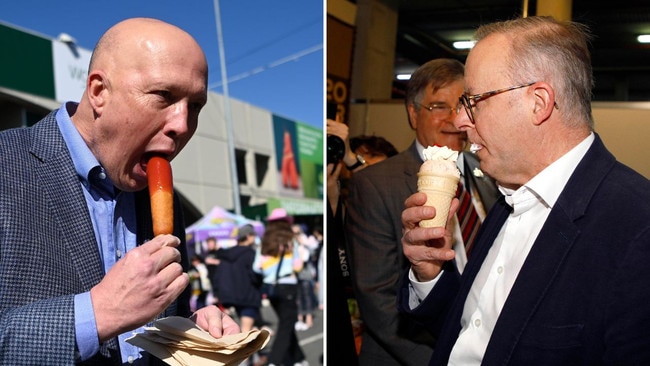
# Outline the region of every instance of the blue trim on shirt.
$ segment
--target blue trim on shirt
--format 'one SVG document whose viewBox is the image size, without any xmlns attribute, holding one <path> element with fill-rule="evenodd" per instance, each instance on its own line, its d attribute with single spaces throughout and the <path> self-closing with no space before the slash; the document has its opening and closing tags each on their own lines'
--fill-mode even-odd
<svg viewBox="0 0 650 366">
<path fill-rule="evenodd" d="M 69 112 L 75 113 L 78 104 L 73 102 L 67 102 L 56 112 L 56 121 L 70 152 L 86 201 L 94 231 L 105 274 L 109 271 L 115 263 L 136 246 L 136 232 L 135 197 L 133 193 L 120 191 L 116 189 L 106 174 L 104 169 L 93 154 L 72 122 Z M 77 345 L 82 361 L 91 357 L 99 351 L 99 342 L 97 332 L 96 321 L 89 292 L 75 295 L 75 332 L 77 339 Z M 123 361 L 141 358 L 140 349 L 125 342 L 123 337 L 118 337 Z"/>
<path fill-rule="evenodd" d="M 87 360 L 99 351 L 99 344 L 95 319 L 91 301 L 90 292 L 75 295 L 74 300 L 75 322 L 75 330 L 77 345 L 80 355 L 81 360 Z"/>
</svg>

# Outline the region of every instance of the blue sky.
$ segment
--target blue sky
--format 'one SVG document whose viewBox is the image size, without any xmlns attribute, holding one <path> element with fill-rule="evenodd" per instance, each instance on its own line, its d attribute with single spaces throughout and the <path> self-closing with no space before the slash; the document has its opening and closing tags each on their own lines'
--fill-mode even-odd
<svg viewBox="0 0 650 366">
<path fill-rule="evenodd" d="M 286 118 L 322 128 L 323 118 L 323 2 L 316 0 L 221 0 L 219 4 L 229 96 L 268 110 Z M 116 0 L 106 1 L 58 0 L 54 1 L 32 0 L 2 0 L 0 4 L 0 20 L 54 38 L 64 31 L 76 39 L 79 46 L 91 50 L 103 32 L 114 24 L 126 18 L 141 16 L 158 18 L 179 26 L 194 36 L 205 51 L 210 69 L 209 85 L 212 91 L 223 94 L 223 86 L 216 21 L 215 2 L 211 0 Z"/>
</svg>

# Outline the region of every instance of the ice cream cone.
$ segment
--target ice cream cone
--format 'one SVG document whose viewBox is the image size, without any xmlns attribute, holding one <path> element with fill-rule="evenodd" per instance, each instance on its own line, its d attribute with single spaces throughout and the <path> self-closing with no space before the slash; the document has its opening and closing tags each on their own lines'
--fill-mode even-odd
<svg viewBox="0 0 650 366">
<path fill-rule="evenodd" d="M 445 227 L 450 207 L 451 202 L 457 191 L 459 181 L 459 177 L 452 175 L 444 175 L 428 172 L 419 172 L 417 186 L 419 192 L 424 192 L 427 196 L 426 206 L 433 206 L 436 210 L 436 215 L 433 219 L 423 220 L 419 223 L 420 227 Z"/>
</svg>

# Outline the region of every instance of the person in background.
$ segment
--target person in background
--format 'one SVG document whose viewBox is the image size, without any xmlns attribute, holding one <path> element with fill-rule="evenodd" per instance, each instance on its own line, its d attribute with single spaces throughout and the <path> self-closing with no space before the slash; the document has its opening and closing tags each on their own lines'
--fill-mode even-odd
<svg viewBox="0 0 650 366">
<path fill-rule="evenodd" d="M 401 310 L 423 321 L 439 339 L 429 365 L 650 365 L 650 314 L 645 306 L 650 302 L 650 181 L 617 161 L 595 132 L 591 108 L 592 73 L 588 29 L 578 23 L 558 21 L 550 17 L 527 17 L 481 26 L 475 34 L 476 43 L 466 61 L 465 88 L 454 124 L 474 143 L 484 171 L 496 179 L 504 196 L 494 205 L 482 227 L 468 263 L 461 277 L 453 264 L 454 253 L 450 238 L 450 228 L 418 228 L 418 221 L 436 215 L 435 208 L 424 206 L 423 193 L 410 196 L 402 213 L 404 253 L 410 260 L 410 272 L 401 285 L 399 302 Z M 451 211 L 457 210 L 458 202 L 454 202 Z"/>
<path fill-rule="evenodd" d="M 92 54 L 84 92 L 79 102 L 66 102 L 32 127 L 5 130 L 0 135 L 0 240 L 0 365 L 36 364 L 43 365 L 101 365 L 131 363 L 137 365 L 165 364 L 146 352 L 125 342 L 126 338 L 154 319 L 173 315 L 190 316 L 189 262 L 185 245 L 185 235 L 180 200 L 175 196 L 174 235 L 153 236 L 151 212 L 147 187 L 147 161 L 154 154 L 171 160 L 183 149 L 197 128 L 199 112 L 207 100 L 208 67 L 203 50 L 188 33 L 168 23 L 148 18 L 133 18 L 117 23 L 101 37 Z M 214 337 L 240 332 L 238 325 L 214 306 L 206 306 L 193 314 L 192 319 Z"/>
<path fill-rule="evenodd" d="M 291 229 L 291 224 L 284 220 L 276 220 L 275 225 L 267 225 L 260 248 L 257 250 L 252 270 L 262 275 L 265 286 L 273 288 L 273 294 L 268 297 L 278 319 L 277 331 L 268 357 L 269 365 L 305 365 L 305 355 L 299 344 L 294 327 L 298 314 L 297 300 L 298 290 L 298 280 L 296 274 L 302 269 L 303 261 L 300 255 L 299 248 L 295 243 L 294 233 Z"/>
<path fill-rule="evenodd" d="M 206 241 L 207 250 L 204 258 L 204 262 L 207 268 L 208 272 L 208 276 L 211 283 L 211 292 L 209 298 L 210 303 L 216 304 L 219 302 L 217 297 L 218 285 L 219 282 L 217 270 L 221 260 L 218 259 L 218 249 L 219 249 L 216 237 L 208 237 Z"/>
<path fill-rule="evenodd" d="M 300 224 L 293 224 L 291 227 L 298 245 L 300 254 L 303 261 L 303 268 L 297 273 L 298 281 L 298 317 L 294 328 L 298 331 L 305 331 L 313 326 L 314 295 L 315 267 L 311 261 L 312 253 L 317 249 L 318 243 L 313 237 L 308 237 L 305 233 Z"/>
<path fill-rule="evenodd" d="M 389 141 L 382 137 L 376 136 L 359 135 L 349 139 L 349 147 L 356 155 L 357 160 L 364 162 L 359 169 L 352 166 L 343 171 L 340 178 L 340 189 L 341 199 L 345 202 L 349 193 L 349 181 L 352 171 L 359 171 L 366 167 L 383 161 L 398 154 L 397 150 Z"/>
<path fill-rule="evenodd" d="M 314 237 L 317 241 L 317 248 L 313 254 L 311 261 L 314 266 L 316 270 L 315 279 L 315 292 L 317 295 L 317 301 L 319 309 L 322 310 L 324 309 L 323 305 L 324 297 L 324 288 L 322 279 L 324 275 L 323 266 L 323 261 L 324 257 L 322 256 L 324 244 L 324 239 L 322 226 L 318 226 L 314 227 L 313 232 Z"/>
<path fill-rule="evenodd" d="M 339 137 L 344 144 L 343 160 L 336 161 L 328 156 L 328 161 L 334 161 L 327 164 L 326 199 L 327 245 L 325 246 L 326 270 L 320 272 L 320 276 L 325 276 L 327 285 L 325 291 L 327 295 L 327 334 L 336 334 L 335 338 L 330 336 L 325 344 L 325 360 L 327 364 L 358 366 L 357 349 L 355 339 L 355 334 L 359 334 L 361 328 L 358 324 L 354 331 L 352 326 L 353 320 L 349 308 L 356 303 L 353 296 L 349 269 L 348 248 L 343 227 L 343 219 L 345 212 L 345 200 L 342 190 L 342 181 L 347 179 L 340 175 L 344 171 L 343 166 L 349 164 L 348 173 L 358 172 L 364 169 L 369 165 L 364 161 L 358 161 L 351 149 L 348 137 L 349 133 L 349 127 L 340 121 L 338 114 L 336 120 L 327 118 L 327 134 Z"/>
<path fill-rule="evenodd" d="M 252 267 L 255 256 L 254 246 L 256 234 L 252 225 L 246 224 L 238 229 L 238 244 L 230 248 L 222 248 L 217 251 L 217 257 L 220 263 L 217 267 L 217 291 L 216 295 L 221 306 L 225 308 L 234 307 L 239 319 L 242 332 L 246 332 L 253 329 L 255 323 L 260 320 L 261 296 L 260 284 L 257 276 Z"/>
<path fill-rule="evenodd" d="M 363 156 L 357 154 L 350 146 L 349 129 L 349 125 L 337 120 L 327 119 L 326 122 L 327 135 L 331 135 L 339 137 L 343 141 L 344 149 L 341 159 L 335 163 L 341 163 L 347 167 L 348 173 L 350 173 L 361 170 L 368 166 L 368 163 Z M 346 179 L 349 174 L 346 174 Z"/>
<path fill-rule="evenodd" d="M 276 208 L 272 210 L 272 211 L 266 219 L 266 227 L 272 227 L 277 224 L 286 229 L 286 224 L 289 223 L 289 229 L 293 225 L 294 221 L 293 217 L 283 208 Z"/>
<path fill-rule="evenodd" d="M 435 59 L 420 66 L 413 74 L 407 85 L 405 106 L 410 126 L 415 132 L 415 139 L 409 148 L 401 153 L 353 174 L 350 180 L 345 229 L 350 249 L 352 279 L 361 317 L 365 326 L 359 359 L 362 366 L 422 365 L 430 359 L 435 341 L 424 328 L 409 317 L 399 313 L 396 305 L 397 293 L 400 277 L 409 264 L 402 251 L 401 239 L 402 235 L 401 213 L 404 207 L 404 200 L 417 190 L 417 173 L 423 161 L 423 150 L 429 146 L 444 146 L 457 151 L 464 151 L 467 144 L 467 134 L 453 125 L 457 113 L 456 106 L 463 91 L 463 65 L 455 59 Z M 471 193 L 471 205 L 482 219 L 500 194 L 490 177 L 477 173 L 478 165 L 477 157 L 468 152 L 463 152 L 458 159 L 459 170 L 462 174 L 462 186 Z M 461 269 L 466 262 L 465 245 L 459 222 L 454 218 L 454 243 L 458 249 L 455 264 Z"/>
<path fill-rule="evenodd" d="M 208 271 L 201 256 L 195 254 L 191 260 L 191 267 L 188 273 L 191 283 L 194 302 L 194 306 L 193 311 L 204 307 L 207 305 L 207 298 L 211 290 L 211 283 L 208 275 Z"/>
<path fill-rule="evenodd" d="M 377 136 L 360 135 L 350 138 L 349 142 L 350 148 L 358 157 L 360 155 L 367 164 L 370 165 L 377 163 L 398 154 L 397 150 L 389 141 L 382 137 Z"/>
</svg>

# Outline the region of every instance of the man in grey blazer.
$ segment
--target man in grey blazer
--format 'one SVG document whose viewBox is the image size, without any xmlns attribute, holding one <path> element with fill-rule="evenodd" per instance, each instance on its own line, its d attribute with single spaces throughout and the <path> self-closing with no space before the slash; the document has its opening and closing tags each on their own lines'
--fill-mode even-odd
<svg viewBox="0 0 650 366">
<path fill-rule="evenodd" d="M 465 78 L 467 91 L 461 98 L 463 110 L 454 121 L 477 146 L 482 168 L 497 180 L 504 195 L 494 206 L 483 224 L 468 264 L 460 277 L 450 261 L 454 254 L 447 234 L 442 228 L 426 229 L 417 226 L 420 220 L 434 215 L 434 208 L 423 206 L 426 197 L 418 193 L 408 198 L 403 217 L 404 226 L 403 249 L 411 263 L 409 279 L 402 284 L 399 299 L 400 309 L 414 316 L 440 338 L 429 365 L 650 365 L 650 313 L 647 308 L 650 298 L 650 181 L 617 161 L 594 131 L 590 97 L 593 84 L 587 32 L 580 24 L 557 21 L 549 17 L 529 17 L 485 25 L 477 30 L 477 43 L 468 55 Z"/>
<path fill-rule="evenodd" d="M 365 327 L 359 358 L 360 365 L 420 365 L 428 361 L 431 356 L 434 341 L 425 330 L 397 311 L 396 300 L 399 277 L 410 264 L 402 252 L 401 242 L 402 228 L 400 217 L 406 198 L 417 191 L 417 173 L 423 161 L 422 150 L 428 146 L 441 145 L 459 151 L 465 150 L 467 136 L 453 125 L 458 97 L 463 93 L 463 66 L 459 61 L 448 59 L 437 59 L 428 62 L 416 70 L 408 83 L 405 103 L 410 125 L 416 131 L 416 139 L 408 149 L 393 157 L 353 174 L 350 180 L 345 229 L 351 253 L 351 273 L 360 312 Z M 494 184 L 490 178 L 481 174 L 466 174 L 462 177 L 474 194 L 474 202 L 482 217 L 499 196 Z M 462 172 L 472 172 L 479 166 L 476 158 L 468 153 L 462 153 L 460 161 Z M 464 250 L 459 250 L 458 265 L 465 263 Z M 456 237 L 457 248 L 463 248 L 462 237 Z"/>
<path fill-rule="evenodd" d="M 104 34 L 93 52 L 85 91 L 79 103 L 68 102 L 32 127 L 3 131 L 0 135 L 0 325 L 0 365 L 73 365 L 163 364 L 124 341 L 133 331 L 156 318 L 172 315 L 189 316 L 187 263 L 184 228 L 179 200 L 175 198 L 174 235 L 153 236 L 147 184 L 146 162 L 153 153 L 172 160 L 186 144 L 196 129 L 199 111 L 206 101 L 207 64 L 201 48 L 191 36 L 175 26 L 154 19 L 136 18 L 118 23 Z M 197 323 L 216 337 L 239 331 L 238 326 L 215 307 L 208 307 L 192 316 Z"/>
</svg>

